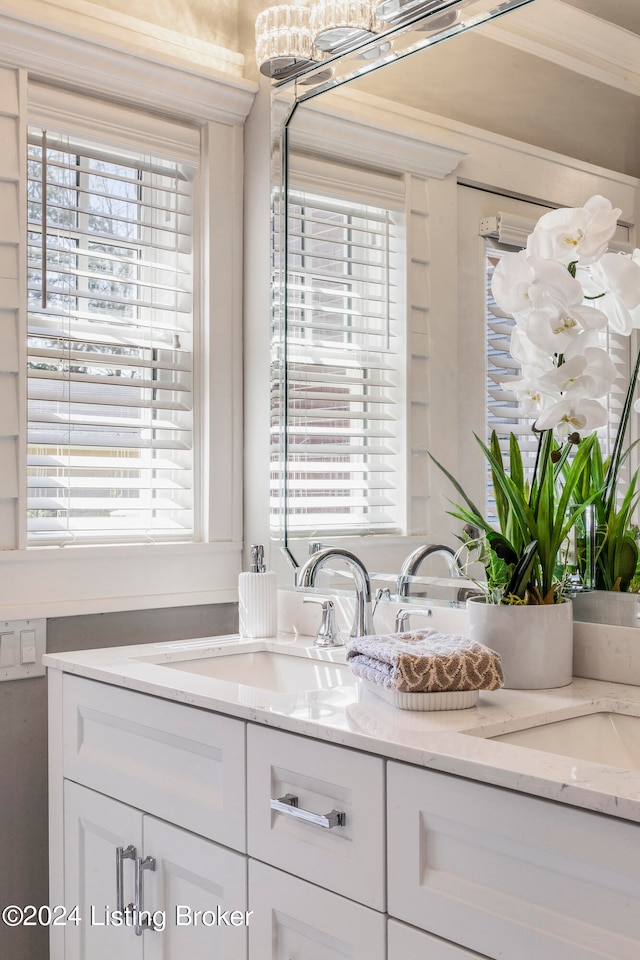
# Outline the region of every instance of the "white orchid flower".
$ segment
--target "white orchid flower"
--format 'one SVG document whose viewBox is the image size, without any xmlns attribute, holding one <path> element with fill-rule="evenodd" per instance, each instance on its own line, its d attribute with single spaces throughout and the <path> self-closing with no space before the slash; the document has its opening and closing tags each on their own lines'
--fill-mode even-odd
<svg viewBox="0 0 640 960">
<path fill-rule="evenodd" d="M 503 384 L 504 390 L 512 394 L 518 405 L 518 416 L 537 418 L 543 411 L 546 399 L 542 392 L 536 387 L 536 378 L 530 379 L 523 375 L 523 377 L 508 383 Z"/>
<path fill-rule="evenodd" d="M 607 411 L 598 400 L 565 396 L 559 401 L 548 407 L 538 419 L 535 426 L 538 431 L 554 429 L 560 439 L 564 440 L 571 433 L 576 432 L 583 436 L 588 434 L 606 424 L 608 417 Z"/>
<path fill-rule="evenodd" d="M 572 290 L 572 300 L 567 299 L 559 289 L 547 286 L 538 285 L 530 288 L 530 300 L 533 307 L 527 315 L 516 316 L 516 322 L 526 335 L 528 339 L 540 349 L 552 355 L 564 353 L 571 343 L 582 335 L 584 331 L 606 329 L 607 317 L 595 307 L 583 305 L 581 288 L 578 298 Z"/>
<path fill-rule="evenodd" d="M 545 398 L 538 385 L 540 377 L 555 368 L 555 360 L 546 352 L 541 350 L 529 340 L 525 333 L 518 327 L 514 327 L 511 333 L 510 353 L 521 365 L 521 377 L 503 381 L 502 387 L 505 391 L 512 394 L 520 406 L 522 415 L 528 417 L 537 417 L 542 411 Z"/>
<path fill-rule="evenodd" d="M 584 294 L 580 283 L 574 279 L 564 266 L 553 261 L 531 256 L 524 251 L 516 253 L 508 253 L 503 256 L 495 269 L 492 281 L 492 293 L 499 306 L 507 313 L 513 316 L 526 316 L 536 305 L 546 293 L 553 294 L 562 300 L 576 305 L 582 303 Z"/>
<path fill-rule="evenodd" d="M 617 369 L 604 349 L 591 347 L 586 349 L 584 353 L 569 357 L 565 362 L 539 377 L 536 383 L 540 392 L 547 395 L 560 394 L 594 399 L 606 396 L 617 376 Z"/>
<path fill-rule="evenodd" d="M 516 326 L 511 330 L 510 352 L 512 356 L 520 365 L 524 369 L 532 371 L 531 376 L 538 376 L 556 367 L 555 359 L 547 351 L 540 348 L 528 338 L 524 330 L 520 326 Z"/>
<path fill-rule="evenodd" d="M 606 250 L 609 242 L 615 231 L 618 218 L 622 211 L 613 207 L 607 199 L 597 195 L 589 199 L 582 208 L 564 208 L 551 211 L 540 218 L 527 243 L 527 253 L 532 256 L 547 258 L 566 265 L 576 261 L 583 265 L 592 263 L 599 259 Z"/>
<path fill-rule="evenodd" d="M 636 263 L 630 256 L 613 253 L 604 253 L 598 262 L 591 264 L 586 271 L 579 271 L 579 278 L 582 283 L 586 296 L 599 298 L 593 301 L 608 318 L 609 327 L 612 331 L 627 336 L 636 325 L 639 318 L 636 309 L 640 304 L 640 262 Z"/>
</svg>

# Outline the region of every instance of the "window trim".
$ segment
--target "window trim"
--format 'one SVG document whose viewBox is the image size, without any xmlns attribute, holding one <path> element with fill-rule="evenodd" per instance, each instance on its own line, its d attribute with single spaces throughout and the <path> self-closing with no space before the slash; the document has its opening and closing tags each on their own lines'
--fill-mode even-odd
<svg viewBox="0 0 640 960">
<path fill-rule="evenodd" d="M 205 217 L 200 225 L 203 235 L 198 277 L 204 315 L 212 319 L 201 341 L 205 350 L 214 342 L 217 349 L 197 362 L 212 384 L 200 428 L 208 443 L 202 458 L 213 483 L 201 507 L 205 522 L 204 542 L 148 545 L 26 548 L 17 538 L 17 520 L 25 511 L 25 466 L 17 451 L 26 435 L 26 396 L 25 351 L 21 333 L 16 339 L 17 365 L 10 374 L 18 397 L 17 425 L 0 443 L 15 455 L 15 473 L 8 462 L 0 503 L 0 569 L 3 575 L 4 617 L 18 618 L 223 602 L 235 600 L 242 545 L 242 400 L 241 371 L 242 278 L 237 268 L 242 252 L 242 129 L 257 86 L 230 74 L 212 76 L 211 68 L 188 60 L 161 63 L 154 49 L 129 49 L 126 29 L 108 50 L 103 37 L 91 35 L 90 22 L 82 21 L 72 38 L 55 27 L 0 14 L 0 98 L 0 113 L 11 120 L 16 136 L 14 154 L 23 165 L 28 117 L 28 88 L 32 78 L 72 89 L 79 74 L 86 74 L 81 88 L 95 94 L 109 90 L 117 100 L 154 114 L 153 110 L 195 123 L 200 129 L 204 148 L 202 171 Z M 15 177 L 22 237 L 26 212 L 26 189 L 22 169 Z M 17 280 L 16 312 L 22 332 L 26 321 L 25 280 Z M 16 237 L 16 255 L 24 278 L 26 250 L 20 248 Z M 226 410 L 223 423 L 211 423 L 211 409 Z M 216 225 L 215 232 L 208 230 L 206 221 Z"/>
</svg>

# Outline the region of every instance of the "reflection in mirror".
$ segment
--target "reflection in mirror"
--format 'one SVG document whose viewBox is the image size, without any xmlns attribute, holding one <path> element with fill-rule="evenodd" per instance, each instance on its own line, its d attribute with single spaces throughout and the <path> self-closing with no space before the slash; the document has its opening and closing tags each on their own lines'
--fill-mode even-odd
<svg viewBox="0 0 640 960">
<path fill-rule="evenodd" d="M 508 353 L 508 322 L 497 314 L 487 294 L 492 269 L 503 252 L 523 246 L 534 222 L 550 206 L 581 206 L 590 195 L 601 193 L 624 211 L 616 239 L 619 250 L 638 245 L 636 226 L 640 203 L 640 9 L 625 2 L 590 0 L 537 0 L 499 20 L 381 67 L 339 87 L 286 86 L 273 92 L 275 123 L 291 110 L 285 140 L 287 223 L 281 253 L 287 272 L 286 326 L 274 340 L 274 531 L 296 566 L 305 562 L 311 543 L 343 546 L 363 557 L 375 585 L 396 592 L 398 574 L 410 552 L 427 543 L 456 547 L 459 523 L 446 514 L 455 492 L 429 461 L 428 451 L 446 465 L 477 502 L 487 504 L 487 476 L 471 435 L 530 429 L 516 418 L 501 383 L 516 372 Z M 459 586 L 441 555 L 420 565 L 410 595 L 456 601 Z M 624 384 L 635 337 L 609 346 Z M 615 429 L 616 398 L 606 431 Z M 631 423 L 630 442 L 638 438 L 637 423 Z"/>
</svg>

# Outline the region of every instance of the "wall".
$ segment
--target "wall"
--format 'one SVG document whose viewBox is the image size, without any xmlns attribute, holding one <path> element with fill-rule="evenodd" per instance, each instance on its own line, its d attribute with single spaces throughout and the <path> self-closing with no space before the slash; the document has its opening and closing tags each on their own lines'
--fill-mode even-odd
<svg viewBox="0 0 640 960">
<path fill-rule="evenodd" d="M 37 906 L 48 903 L 47 756 L 47 704 L 46 677 L 0 683 L 0 811 L 2 818 L 0 833 L 0 906 L 11 904 Z M 47 621 L 47 650 L 55 652 L 220 635 L 237 631 L 237 604 L 219 604 L 204 606 L 54 618 Z M 0 925 L 0 957 L 13 960 L 48 960 L 48 937 L 46 928 L 10 928 Z"/>
</svg>

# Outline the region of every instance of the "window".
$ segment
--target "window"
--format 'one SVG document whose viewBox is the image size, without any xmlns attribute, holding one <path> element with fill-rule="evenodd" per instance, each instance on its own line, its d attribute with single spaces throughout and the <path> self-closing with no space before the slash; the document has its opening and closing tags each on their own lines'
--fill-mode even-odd
<svg viewBox="0 0 640 960">
<path fill-rule="evenodd" d="M 194 341 L 192 219 L 195 164 L 81 135 L 31 126 L 28 139 L 28 543 L 32 545 L 69 543 L 119 543 L 194 539 L 193 346 Z"/>
<path fill-rule="evenodd" d="M 401 497 L 404 430 L 402 392 L 405 358 L 404 333 L 399 314 L 397 278 L 403 243 L 400 207 L 342 199 L 338 189 L 331 195 L 311 188 L 292 193 L 289 204 L 288 243 L 286 386 L 287 432 L 279 430 L 275 410 L 273 488 L 281 481 L 281 461 L 286 461 L 286 504 L 273 500 L 274 513 L 285 507 L 290 535 L 398 532 L 404 525 L 404 504 Z"/>
</svg>

